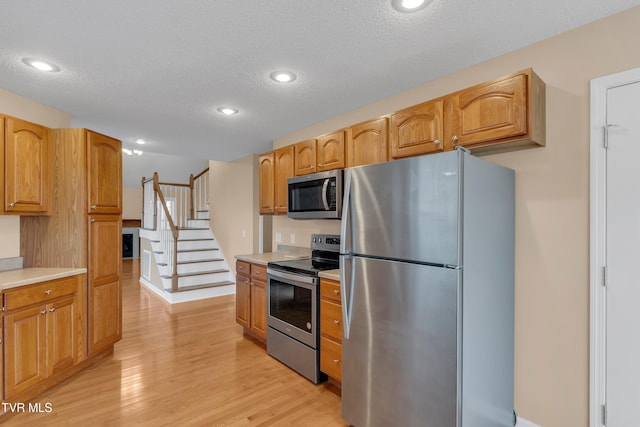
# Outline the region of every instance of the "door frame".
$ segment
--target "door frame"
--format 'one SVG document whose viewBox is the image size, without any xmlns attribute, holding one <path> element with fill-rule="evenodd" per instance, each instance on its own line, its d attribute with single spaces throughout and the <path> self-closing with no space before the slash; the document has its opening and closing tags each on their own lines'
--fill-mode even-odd
<svg viewBox="0 0 640 427">
<path fill-rule="evenodd" d="M 607 90 L 616 87 L 640 81 L 640 67 L 630 70 L 594 79 L 590 83 L 591 107 L 590 128 L 590 314 L 590 405 L 590 427 L 602 427 L 602 406 L 605 402 L 606 394 L 606 293 L 603 284 L 604 277 L 603 268 L 606 264 L 606 150 L 604 146 L 604 127 L 606 123 L 607 99 Z"/>
</svg>

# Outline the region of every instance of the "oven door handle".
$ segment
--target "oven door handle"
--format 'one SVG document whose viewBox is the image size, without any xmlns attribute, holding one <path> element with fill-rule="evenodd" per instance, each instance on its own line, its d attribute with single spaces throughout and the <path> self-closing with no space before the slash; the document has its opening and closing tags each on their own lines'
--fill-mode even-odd
<svg viewBox="0 0 640 427">
<path fill-rule="evenodd" d="M 268 269 L 267 272 L 268 275 L 289 281 L 298 282 L 310 285 L 317 285 L 317 278 L 315 277 L 293 274 L 272 269 Z"/>
</svg>

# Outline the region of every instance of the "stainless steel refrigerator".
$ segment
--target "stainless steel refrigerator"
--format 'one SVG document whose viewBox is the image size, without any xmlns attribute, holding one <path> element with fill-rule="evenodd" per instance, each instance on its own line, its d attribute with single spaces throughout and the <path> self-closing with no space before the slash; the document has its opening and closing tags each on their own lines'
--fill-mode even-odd
<svg viewBox="0 0 640 427">
<path fill-rule="evenodd" d="M 346 169 L 341 238 L 341 274 L 343 326 L 342 409 L 343 418 L 353 426 L 487 427 L 513 426 L 514 312 L 514 171 L 473 156 L 462 150 Z"/>
</svg>

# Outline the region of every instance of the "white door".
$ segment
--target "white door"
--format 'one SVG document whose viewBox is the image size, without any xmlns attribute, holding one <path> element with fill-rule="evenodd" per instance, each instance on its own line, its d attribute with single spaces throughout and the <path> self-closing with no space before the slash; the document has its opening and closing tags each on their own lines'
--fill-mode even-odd
<svg viewBox="0 0 640 427">
<path fill-rule="evenodd" d="M 606 314 L 606 425 L 613 427 L 640 426 L 640 274 L 638 270 L 640 263 L 640 105 L 640 81 L 632 84 L 607 89 L 607 102 L 608 146 L 606 152 Z"/>
</svg>

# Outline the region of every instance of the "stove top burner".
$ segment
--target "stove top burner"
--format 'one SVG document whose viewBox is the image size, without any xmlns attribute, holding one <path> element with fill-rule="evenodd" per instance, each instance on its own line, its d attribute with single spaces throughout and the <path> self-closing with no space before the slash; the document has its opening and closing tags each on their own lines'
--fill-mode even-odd
<svg viewBox="0 0 640 427">
<path fill-rule="evenodd" d="M 321 258 L 312 258 L 310 259 L 304 259 L 276 262 L 272 262 L 267 266 L 281 270 L 301 274 L 306 274 L 314 276 L 317 276 L 320 271 L 330 270 L 339 268 L 339 264 L 338 260 L 332 260 Z"/>
<path fill-rule="evenodd" d="M 278 270 L 317 277 L 320 271 L 330 270 L 339 268 L 339 254 L 340 236 L 332 235 L 325 235 L 313 234 L 311 241 L 312 255 L 310 259 L 303 259 L 273 262 L 268 263 L 268 267 Z"/>
</svg>

